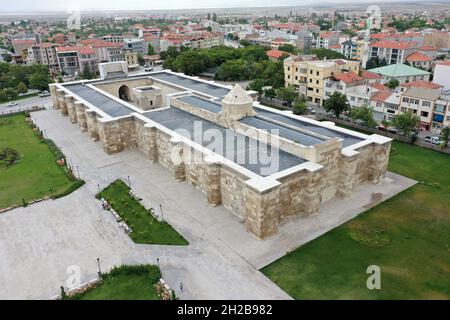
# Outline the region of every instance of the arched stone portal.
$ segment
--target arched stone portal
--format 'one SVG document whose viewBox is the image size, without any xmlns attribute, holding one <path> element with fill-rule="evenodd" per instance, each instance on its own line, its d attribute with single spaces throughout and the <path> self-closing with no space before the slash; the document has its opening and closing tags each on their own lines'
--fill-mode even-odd
<svg viewBox="0 0 450 320">
<path fill-rule="evenodd" d="M 120 99 L 126 101 L 130 101 L 130 90 L 128 86 L 124 85 L 122 85 L 119 89 L 119 93 L 118 91 L 119 97 Z"/>
</svg>

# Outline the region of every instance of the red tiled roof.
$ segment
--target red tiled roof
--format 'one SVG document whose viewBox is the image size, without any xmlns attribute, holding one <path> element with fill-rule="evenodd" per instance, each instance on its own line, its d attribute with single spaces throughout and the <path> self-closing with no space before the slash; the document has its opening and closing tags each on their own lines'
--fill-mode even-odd
<svg viewBox="0 0 450 320">
<path fill-rule="evenodd" d="M 72 46 L 70 47 L 57 47 L 57 52 L 68 52 L 75 51 L 79 53 L 80 54 L 87 54 L 85 55 L 91 54 L 95 54 L 95 50 L 89 47 L 82 47 Z"/>
<path fill-rule="evenodd" d="M 370 84 L 370 86 L 380 91 L 389 90 L 387 87 L 380 83 L 372 83 L 374 84 Z"/>
<path fill-rule="evenodd" d="M 427 89 L 437 89 L 442 87 L 441 85 L 431 82 L 423 80 L 417 80 L 415 81 L 414 81 L 406 83 L 402 83 L 401 86 L 406 87 L 417 87 Z"/>
<path fill-rule="evenodd" d="M 50 48 L 48 47 L 56 46 L 56 44 L 55 43 L 43 42 L 37 45 L 42 48 Z"/>
<path fill-rule="evenodd" d="M 450 66 L 450 60 L 444 60 L 446 61 L 442 61 L 436 62 L 436 65 L 443 65 Z"/>
<path fill-rule="evenodd" d="M 265 52 L 268 57 L 277 59 L 281 57 L 285 54 L 290 54 L 288 53 L 283 51 L 275 50 L 269 50 Z"/>
<path fill-rule="evenodd" d="M 37 41 L 29 39 L 28 39 L 16 39 L 12 40 L 12 43 L 15 44 L 33 44 Z"/>
<path fill-rule="evenodd" d="M 372 47 L 378 47 L 392 49 L 405 49 L 413 47 L 416 44 L 413 42 L 400 42 L 384 40 L 382 41 L 381 41 L 374 43 L 371 44 Z"/>
<path fill-rule="evenodd" d="M 57 52 L 63 52 L 78 51 L 79 47 L 75 47 L 71 46 L 73 47 L 58 47 L 56 48 Z"/>
<path fill-rule="evenodd" d="M 362 74 L 362 78 L 365 79 L 370 80 L 374 79 L 372 80 L 381 79 L 382 77 L 382 76 L 376 73 L 368 71 L 364 71 Z"/>
<path fill-rule="evenodd" d="M 335 79 L 338 80 L 342 81 L 346 83 L 350 83 L 355 81 L 359 81 L 363 79 L 354 72 L 345 72 L 343 73 L 339 73 L 334 76 Z"/>
<path fill-rule="evenodd" d="M 322 38 L 327 39 L 336 34 L 337 33 L 329 31 L 327 32 L 323 32 L 319 34 L 319 37 Z"/>
<path fill-rule="evenodd" d="M 418 52 L 414 52 L 406 57 L 406 61 L 412 61 L 410 62 L 418 61 L 422 62 L 423 61 L 432 61 L 432 59 L 431 58 L 427 56 L 422 53 Z"/>
<path fill-rule="evenodd" d="M 371 98 L 372 100 L 377 101 L 384 102 L 392 93 L 388 90 L 380 90 L 382 91 L 377 91 Z"/>
<path fill-rule="evenodd" d="M 423 46 L 419 48 L 419 50 L 424 51 L 434 51 L 438 50 L 434 47 L 430 46 Z"/>
<path fill-rule="evenodd" d="M 341 45 L 340 44 L 337 44 L 329 46 L 330 49 L 340 49 L 341 47 Z"/>
</svg>

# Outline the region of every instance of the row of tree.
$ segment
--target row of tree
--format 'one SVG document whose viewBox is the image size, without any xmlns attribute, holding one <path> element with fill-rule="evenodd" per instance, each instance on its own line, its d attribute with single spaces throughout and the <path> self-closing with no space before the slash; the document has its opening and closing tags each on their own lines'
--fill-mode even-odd
<svg viewBox="0 0 450 320">
<path fill-rule="evenodd" d="M 234 48 L 223 46 L 218 46 L 207 49 L 191 49 L 183 47 L 179 50 L 173 47 L 169 47 L 167 51 L 161 53 L 161 57 L 164 61 L 163 67 L 181 72 L 190 75 L 198 75 L 203 72 L 208 71 L 214 72 L 216 80 L 231 81 L 256 80 L 252 87 L 261 93 L 264 86 L 273 86 L 275 89 L 284 85 L 284 74 L 282 61 L 269 61 L 266 52 L 269 48 L 251 45 L 239 48 Z"/>
<path fill-rule="evenodd" d="M 29 89 L 48 90 L 48 84 L 52 81 L 49 73 L 48 66 L 36 64 L 30 66 L 17 64 L 18 65 L 12 65 L 4 62 L 0 64 L 0 101 L 4 101 L 16 99 L 18 95 L 26 93 Z"/>
</svg>

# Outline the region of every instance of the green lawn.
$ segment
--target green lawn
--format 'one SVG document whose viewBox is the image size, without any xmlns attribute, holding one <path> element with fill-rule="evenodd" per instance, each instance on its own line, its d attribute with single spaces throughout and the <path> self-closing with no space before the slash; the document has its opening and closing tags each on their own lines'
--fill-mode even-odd
<svg viewBox="0 0 450 320">
<path fill-rule="evenodd" d="M 450 156 L 415 146 L 393 141 L 389 170 L 420 181 L 417 185 L 388 200 L 365 213 L 301 247 L 262 269 L 263 273 L 296 299 L 450 299 Z M 366 285 L 367 276 L 366 268 L 373 264 L 381 267 L 381 290 L 367 290 Z"/>
<path fill-rule="evenodd" d="M 130 195 L 128 186 L 122 180 L 117 180 L 100 192 L 100 197 L 105 199 L 109 202 L 111 206 L 132 229 L 130 236 L 135 243 L 155 244 L 178 245 L 188 245 L 188 243 L 171 225 L 166 222 L 160 222 L 134 198 Z"/>
<path fill-rule="evenodd" d="M 0 165 L 0 208 L 4 208 L 16 204 L 22 204 L 23 199 L 27 202 L 53 194 L 64 194 L 68 191 L 72 191 L 79 185 L 79 181 L 75 181 L 69 178 L 64 171 L 65 170 L 56 163 L 56 158 L 45 141 L 40 140 L 36 134 L 25 120 L 25 114 L 16 115 L 0 118 L 0 150 L 10 148 L 19 152 L 19 161 L 10 166 Z"/>
<path fill-rule="evenodd" d="M 98 286 L 87 291 L 81 294 L 76 295 L 70 298 L 74 300 L 161 300 L 154 286 L 161 277 L 158 267 L 150 265 L 141 265 L 139 266 L 124 266 L 113 269 L 110 273 L 102 275 L 102 281 Z"/>
</svg>

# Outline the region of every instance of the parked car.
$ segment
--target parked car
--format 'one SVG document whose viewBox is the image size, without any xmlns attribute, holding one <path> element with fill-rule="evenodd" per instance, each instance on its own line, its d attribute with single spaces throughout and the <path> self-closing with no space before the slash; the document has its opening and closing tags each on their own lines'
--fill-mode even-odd
<svg viewBox="0 0 450 320">
<path fill-rule="evenodd" d="M 439 145 L 443 142 L 442 141 L 439 137 L 435 136 L 428 136 L 424 137 L 424 142 L 430 143 L 435 145 Z"/>
<path fill-rule="evenodd" d="M 388 132 L 392 134 L 399 134 L 399 130 L 398 130 L 394 128 L 388 128 L 387 131 Z"/>
<path fill-rule="evenodd" d="M 39 93 L 38 96 L 41 97 L 46 97 L 50 96 L 50 93 L 47 91 L 43 91 Z"/>
<path fill-rule="evenodd" d="M 150 72 L 153 71 L 153 68 L 151 67 L 147 67 L 143 70 L 146 72 Z"/>
<path fill-rule="evenodd" d="M 316 113 L 315 109 L 314 109 L 310 107 L 308 107 L 307 110 L 310 114 L 316 114 Z"/>
<path fill-rule="evenodd" d="M 11 107 L 19 105 L 18 104 L 18 102 L 16 101 L 12 101 L 8 103 L 7 106 L 7 107 Z"/>
</svg>

